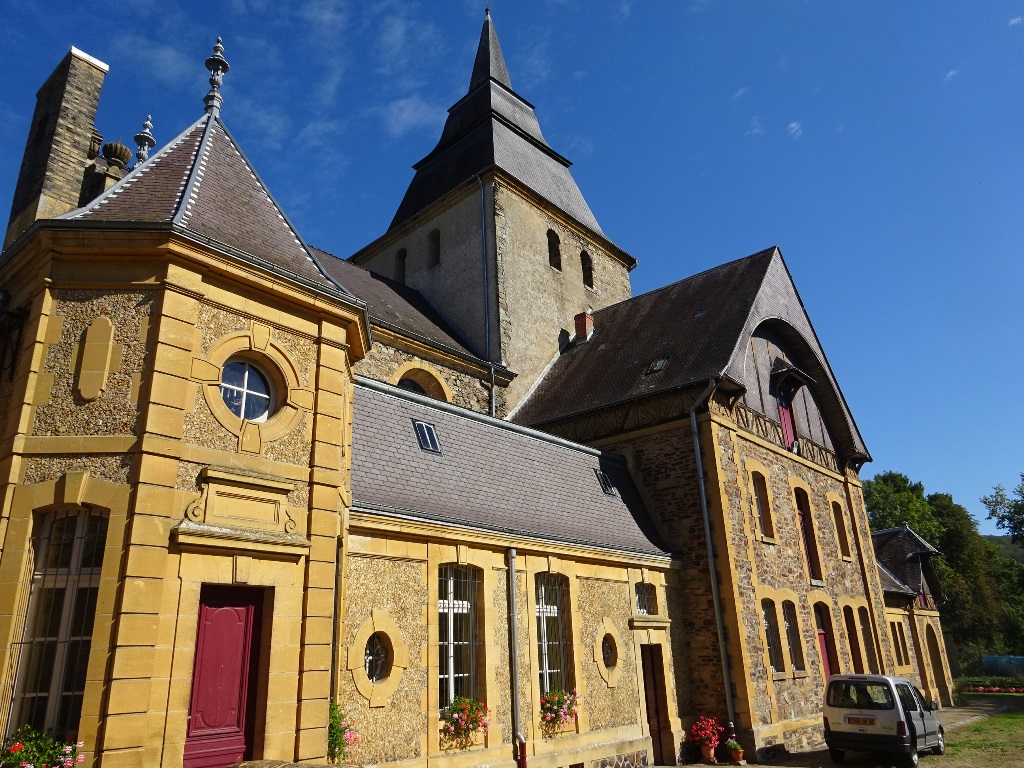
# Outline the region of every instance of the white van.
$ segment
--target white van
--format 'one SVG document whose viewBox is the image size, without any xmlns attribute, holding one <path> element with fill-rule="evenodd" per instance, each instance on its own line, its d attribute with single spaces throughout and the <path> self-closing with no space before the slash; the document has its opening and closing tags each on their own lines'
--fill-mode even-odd
<svg viewBox="0 0 1024 768">
<path fill-rule="evenodd" d="M 937 713 L 938 702 L 926 702 L 922 693 L 907 679 L 889 676 L 840 674 L 829 676 L 823 710 L 825 740 L 833 763 L 843 763 L 846 751 L 868 751 L 902 755 L 907 765 L 918 766 L 919 752 L 929 750 L 938 755 L 945 752 L 944 732 Z"/>
</svg>

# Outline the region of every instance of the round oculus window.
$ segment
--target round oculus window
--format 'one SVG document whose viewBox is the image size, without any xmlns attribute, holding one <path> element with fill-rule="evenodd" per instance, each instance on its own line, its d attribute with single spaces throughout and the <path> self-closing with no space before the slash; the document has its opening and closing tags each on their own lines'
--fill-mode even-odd
<svg viewBox="0 0 1024 768">
<path fill-rule="evenodd" d="M 602 655 L 604 666 L 609 669 L 613 669 L 617 665 L 618 657 L 617 646 L 614 638 L 610 633 L 603 636 L 602 643 Z"/>
<path fill-rule="evenodd" d="M 272 400 L 272 392 L 269 377 L 251 362 L 244 360 L 232 360 L 223 366 L 220 390 L 223 401 L 234 415 L 244 420 L 264 423 L 271 414 Z"/>
<path fill-rule="evenodd" d="M 367 676 L 371 683 L 376 683 L 388 677 L 391 666 L 391 649 L 390 640 L 384 632 L 374 632 L 367 640 L 364 653 L 364 668 Z"/>
</svg>

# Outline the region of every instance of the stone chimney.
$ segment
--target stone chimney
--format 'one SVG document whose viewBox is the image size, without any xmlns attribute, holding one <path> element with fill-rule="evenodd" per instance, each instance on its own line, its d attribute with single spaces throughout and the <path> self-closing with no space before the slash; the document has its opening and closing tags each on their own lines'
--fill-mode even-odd
<svg viewBox="0 0 1024 768">
<path fill-rule="evenodd" d="M 583 343 L 589 340 L 593 333 L 594 329 L 594 323 L 592 314 L 588 311 L 577 314 L 574 319 L 575 325 L 575 344 Z"/>
<path fill-rule="evenodd" d="M 87 169 L 95 156 L 100 139 L 94 125 L 100 94 L 108 65 L 73 47 L 36 94 L 37 101 L 15 190 L 4 246 L 8 245 L 37 219 L 54 217 L 80 206 Z"/>
</svg>

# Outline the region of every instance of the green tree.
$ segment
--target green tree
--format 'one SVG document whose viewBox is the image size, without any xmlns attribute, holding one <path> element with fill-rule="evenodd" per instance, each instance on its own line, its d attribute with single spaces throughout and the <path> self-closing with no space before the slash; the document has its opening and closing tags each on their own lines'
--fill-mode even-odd
<svg viewBox="0 0 1024 768">
<path fill-rule="evenodd" d="M 996 485 L 991 496 L 983 496 L 981 500 L 988 510 L 988 518 L 996 521 L 997 527 L 1008 532 L 1014 544 L 1024 547 L 1024 473 L 1020 474 L 1021 483 L 1013 489 L 1014 496 L 1010 497 L 1002 484 Z"/>
<path fill-rule="evenodd" d="M 925 496 L 923 484 L 911 481 L 906 475 L 892 471 L 887 471 L 878 475 L 872 480 L 864 481 L 863 494 L 872 530 L 881 530 L 901 526 L 906 522 L 917 534 L 931 543 L 936 542 L 941 534 L 941 529 Z"/>
</svg>

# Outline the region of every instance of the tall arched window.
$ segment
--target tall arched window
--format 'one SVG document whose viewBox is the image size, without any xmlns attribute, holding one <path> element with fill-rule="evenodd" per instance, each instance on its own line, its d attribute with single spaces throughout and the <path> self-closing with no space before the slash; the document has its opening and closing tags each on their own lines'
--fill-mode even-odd
<svg viewBox="0 0 1024 768">
<path fill-rule="evenodd" d="M 430 268 L 441 263 L 441 234 L 439 229 L 434 229 L 428 235 L 428 255 L 427 264 Z"/>
<path fill-rule="evenodd" d="M 778 620 L 774 601 L 764 598 L 761 603 L 765 633 L 769 656 L 769 662 L 773 673 L 781 673 L 785 671 Z"/>
<path fill-rule="evenodd" d="M 559 690 L 570 690 L 573 686 L 570 621 L 569 588 L 568 578 L 562 575 L 546 572 L 537 574 L 535 579 L 539 677 L 541 694 Z"/>
<path fill-rule="evenodd" d="M 795 605 L 792 601 L 783 601 L 783 619 L 786 631 L 792 668 L 796 671 L 805 671 L 804 655 Z"/>
<path fill-rule="evenodd" d="M 858 610 L 858 615 L 865 654 L 869 672 L 875 675 L 879 671 L 877 655 L 868 610 L 861 606 Z"/>
<path fill-rule="evenodd" d="M 547 236 L 549 263 L 550 266 L 560 271 L 562 267 L 561 263 L 560 242 L 559 236 L 552 230 L 547 230 Z"/>
<path fill-rule="evenodd" d="M 63 740 L 74 740 L 78 733 L 108 522 L 105 516 L 86 507 L 68 507 L 40 517 L 34 542 L 34 568 L 22 642 L 15 649 L 20 659 L 12 713 L 15 724 L 28 724 L 39 730 L 44 730 Z"/>
<path fill-rule="evenodd" d="M 860 648 L 860 643 L 858 637 L 858 631 L 854 616 L 854 613 L 851 607 L 847 606 L 842 610 L 853 665 L 855 673 L 860 674 L 864 674 L 864 666 Z"/>
<path fill-rule="evenodd" d="M 581 251 L 580 257 L 582 270 L 583 282 L 586 287 L 593 288 L 594 286 L 593 273 L 593 262 L 591 256 L 585 251 Z"/>
<path fill-rule="evenodd" d="M 454 564 L 444 564 L 439 569 L 438 589 L 439 701 L 442 708 L 451 704 L 455 696 L 478 698 L 477 661 L 479 650 L 477 619 L 480 584 L 480 572 L 476 568 Z"/>
<path fill-rule="evenodd" d="M 812 515 L 808 497 L 806 491 L 802 488 L 796 487 L 794 493 L 799 527 L 810 578 L 814 580 L 821 580 L 822 576 L 821 567 L 814 529 Z"/>
<path fill-rule="evenodd" d="M 842 555 L 848 557 L 851 555 L 851 551 L 845 523 L 845 517 L 842 506 L 834 500 L 831 505 L 834 522 L 840 551 Z"/>
<path fill-rule="evenodd" d="M 754 502 L 758 520 L 759 529 L 762 536 L 773 538 L 775 534 L 766 481 L 763 473 L 754 471 L 752 474 L 754 490 Z"/>
</svg>

